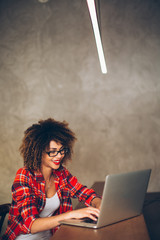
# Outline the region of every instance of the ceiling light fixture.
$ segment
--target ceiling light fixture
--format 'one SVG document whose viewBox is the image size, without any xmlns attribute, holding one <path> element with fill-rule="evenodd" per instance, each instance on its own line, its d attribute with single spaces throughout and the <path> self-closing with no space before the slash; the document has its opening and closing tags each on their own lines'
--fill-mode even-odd
<svg viewBox="0 0 160 240">
<path fill-rule="evenodd" d="M 102 73 L 105 74 L 107 73 L 107 69 L 104 55 L 102 43 L 101 38 L 99 26 L 98 22 L 97 13 L 96 9 L 95 0 L 86 0 L 87 2 L 90 15 L 92 24 L 95 37 L 99 59 Z"/>
<path fill-rule="evenodd" d="M 47 3 L 49 1 L 47 0 L 37 0 L 41 3 Z"/>
</svg>

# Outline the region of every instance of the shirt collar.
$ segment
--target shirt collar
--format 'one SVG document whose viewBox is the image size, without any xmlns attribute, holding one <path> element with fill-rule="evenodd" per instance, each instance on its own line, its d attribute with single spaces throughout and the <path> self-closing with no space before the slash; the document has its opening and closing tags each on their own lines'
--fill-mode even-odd
<svg viewBox="0 0 160 240">
<path fill-rule="evenodd" d="M 60 177 L 62 173 L 63 166 L 61 165 L 59 169 L 55 170 L 53 170 L 54 178 L 55 181 L 58 182 L 59 182 Z M 43 182 L 44 180 L 44 178 L 41 172 L 34 172 L 34 175 L 37 182 Z"/>
</svg>

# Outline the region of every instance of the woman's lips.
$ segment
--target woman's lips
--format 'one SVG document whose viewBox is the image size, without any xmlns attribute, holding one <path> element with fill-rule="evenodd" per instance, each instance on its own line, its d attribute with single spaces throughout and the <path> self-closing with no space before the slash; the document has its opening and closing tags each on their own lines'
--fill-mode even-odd
<svg viewBox="0 0 160 240">
<path fill-rule="evenodd" d="M 59 165 L 60 164 L 60 160 L 56 160 L 52 161 L 55 165 Z"/>
</svg>

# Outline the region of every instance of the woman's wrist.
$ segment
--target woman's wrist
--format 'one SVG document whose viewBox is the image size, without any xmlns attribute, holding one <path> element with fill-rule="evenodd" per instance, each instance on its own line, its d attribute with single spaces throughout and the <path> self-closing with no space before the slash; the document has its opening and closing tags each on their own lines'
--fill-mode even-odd
<svg viewBox="0 0 160 240">
<path fill-rule="evenodd" d="M 91 206 L 96 208 L 100 209 L 101 203 L 101 198 L 97 197 L 95 197 L 91 202 Z"/>
</svg>

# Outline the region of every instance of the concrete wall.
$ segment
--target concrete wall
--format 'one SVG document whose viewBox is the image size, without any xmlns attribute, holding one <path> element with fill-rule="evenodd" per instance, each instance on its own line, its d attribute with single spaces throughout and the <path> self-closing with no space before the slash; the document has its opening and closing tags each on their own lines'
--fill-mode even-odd
<svg viewBox="0 0 160 240">
<path fill-rule="evenodd" d="M 0 0 L 0 7 L 0 203 L 11 202 L 11 193 L 10 189 L 17 169 L 23 166 L 23 161 L 20 156 L 18 150 L 25 129 L 33 123 L 45 118 L 52 117 L 58 120 L 65 120 L 69 122 L 71 127 L 76 133 L 78 140 L 75 146 L 75 152 L 72 164 L 68 165 L 71 172 L 77 176 L 81 182 L 89 186 L 95 181 L 103 181 L 106 174 L 123 172 L 146 168 L 152 168 L 152 175 L 148 191 L 160 191 L 160 162 L 159 158 L 160 154 L 160 36 L 159 24 L 160 20 L 160 1 L 146 0 L 104 0 L 100 0 L 101 14 L 101 27 L 104 50 L 108 69 L 108 74 L 104 76 L 101 72 L 91 24 L 85 0 L 51 0 L 45 4 L 40 3 L 36 0 Z"/>
</svg>

